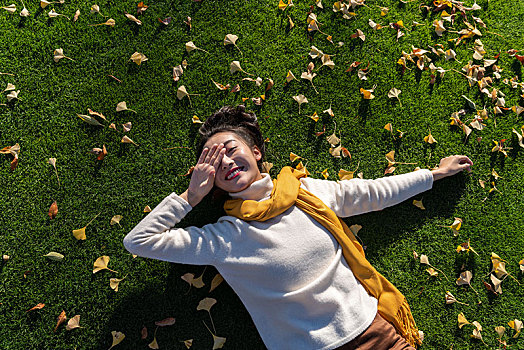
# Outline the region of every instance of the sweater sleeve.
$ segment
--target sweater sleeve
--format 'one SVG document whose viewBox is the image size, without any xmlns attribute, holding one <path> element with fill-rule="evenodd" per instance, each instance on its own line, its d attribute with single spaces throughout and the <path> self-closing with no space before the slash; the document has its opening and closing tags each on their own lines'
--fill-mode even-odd
<svg viewBox="0 0 524 350">
<path fill-rule="evenodd" d="M 348 180 L 336 181 L 329 181 L 320 179 L 306 178 L 301 178 L 302 185 L 309 191 L 318 197 L 340 217 L 345 217 L 362 214 L 368 212 L 381 210 L 387 207 L 395 205 L 415 195 L 425 191 L 431 189 L 433 184 L 433 176 L 430 170 L 426 169 L 421 170 L 394 176 L 385 177 L 373 180 L 356 178 Z"/>
<path fill-rule="evenodd" d="M 131 253 L 144 257 L 171 262 L 199 265 L 214 265 L 218 255 L 222 254 L 227 247 L 224 235 L 239 231 L 232 222 L 227 220 L 219 220 L 219 222 L 201 227 L 190 226 L 185 228 L 173 228 L 176 224 L 182 220 L 192 208 L 189 203 L 173 192 L 159 204 L 126 235 L 123 241 L 124 247 Z"/>
</svg>

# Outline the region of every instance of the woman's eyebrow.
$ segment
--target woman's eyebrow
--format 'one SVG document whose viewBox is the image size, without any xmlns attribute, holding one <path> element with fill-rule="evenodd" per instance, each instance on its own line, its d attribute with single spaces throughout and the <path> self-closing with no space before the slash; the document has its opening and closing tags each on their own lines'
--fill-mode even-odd
<svg viewBox="0 0 524 350">
<path fill-rule="evenodd" d="M 226 140 L 228 141 L 224 142 L 224 147 L 228 145 L 227 144 L 233 141 L 236 141 L 233 139 L 229 139 L 231 140 Z"/>
</svg>

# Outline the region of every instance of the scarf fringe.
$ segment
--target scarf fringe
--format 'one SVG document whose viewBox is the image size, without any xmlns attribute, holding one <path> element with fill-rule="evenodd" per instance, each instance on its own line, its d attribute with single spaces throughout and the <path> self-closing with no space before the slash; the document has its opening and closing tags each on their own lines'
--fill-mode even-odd
<svg viewBox="0 0 524 350">
<path fill-rule="evenodd" d="M 413 317 L 408 303 L 406 299 L 404 300 L 395 316 L 396 321 L 395 323 L 400 326 L 398 327 L 394 325 L 398 333 L 411 345 L 417 349 L 417 346 L 422 344 L 422 340 Z"/>
</svg>

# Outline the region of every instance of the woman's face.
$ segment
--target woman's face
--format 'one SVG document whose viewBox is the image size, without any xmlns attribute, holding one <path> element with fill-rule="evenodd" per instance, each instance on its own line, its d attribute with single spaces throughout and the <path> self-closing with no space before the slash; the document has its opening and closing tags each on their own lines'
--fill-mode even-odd
<svg viewBox="0 0 524 350">
<path fill-rule="evenodd" d="M 228 192 L 238 192 L 243 190 L 250 186 L 253 182 L 263 178 L 262 177 L 257 165 L 257 161 L 261 159 L 262 155 L 257 146 L 249 147 L 242 138 L 235 133 L 228 131 L 224 131 L 215 134 L 207 140 L 204 147 L 210 149 L 215 144 L 219 145 L 221 142 L 226 150 L 224 155 L 215 175 L 215 180 L 214 184 L 218 187 Z"/>
</svg>

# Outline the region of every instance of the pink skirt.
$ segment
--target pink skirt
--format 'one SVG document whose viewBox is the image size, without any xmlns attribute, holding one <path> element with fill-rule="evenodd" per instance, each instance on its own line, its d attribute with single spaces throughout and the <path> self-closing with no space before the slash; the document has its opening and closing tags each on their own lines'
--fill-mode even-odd
<svg viewBox="0 0 524 350">
<path fill-rule="evenodd" d="M 336 350 L 416 350 L 407 341 L 398 334 L 393 326 L 388 322 L 377 312 L 376 316 L 371 324 L 364 332 L 348 343 L 337 348 Z"/>
</svg>

